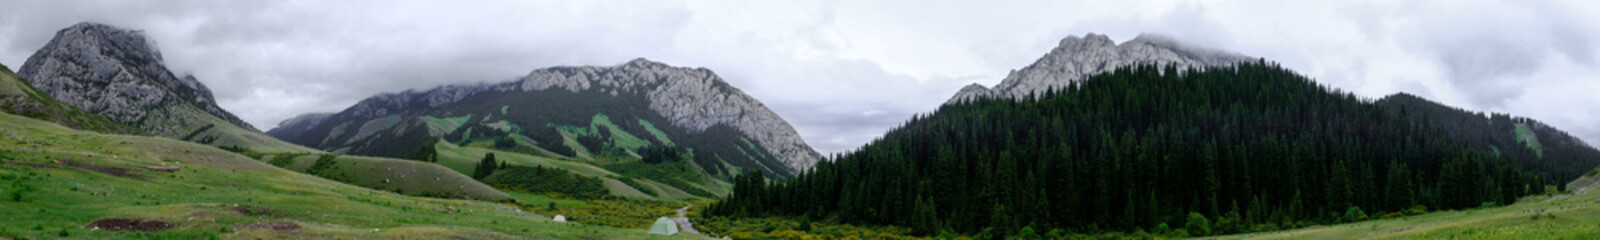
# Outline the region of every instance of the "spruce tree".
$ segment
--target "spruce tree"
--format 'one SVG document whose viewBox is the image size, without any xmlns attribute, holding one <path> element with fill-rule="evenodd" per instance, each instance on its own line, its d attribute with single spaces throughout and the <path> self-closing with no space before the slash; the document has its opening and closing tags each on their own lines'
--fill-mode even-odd
<svg viewBox="0 0 1600 240">
<path fill-rule="evenodd" d="M 483 179 L 493 173 L 498 166 L 498 164 L 493 153 L 487 153 L 485 156 L 476 167 L 473 173 L 472 177 L 476 179 Z"/>
</svg>

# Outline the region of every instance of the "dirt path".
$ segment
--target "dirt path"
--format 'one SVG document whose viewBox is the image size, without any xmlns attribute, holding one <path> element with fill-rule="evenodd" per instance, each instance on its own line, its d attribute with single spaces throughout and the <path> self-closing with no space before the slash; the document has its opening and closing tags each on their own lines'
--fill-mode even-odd
<svg viewBox="0 0 1600 240">
<path fill-rule="evenodd" d="M 686 206 L 677 210 L 678 215 L 674 218 L 671 218 L 671 220 L 678 224 L 681 232 L 694 234 L 699 235 L 704 235 L 693 228 L 693 226 L 685 216 L 686 214 L 686 210 L 691 206 Z"/>
</svg>

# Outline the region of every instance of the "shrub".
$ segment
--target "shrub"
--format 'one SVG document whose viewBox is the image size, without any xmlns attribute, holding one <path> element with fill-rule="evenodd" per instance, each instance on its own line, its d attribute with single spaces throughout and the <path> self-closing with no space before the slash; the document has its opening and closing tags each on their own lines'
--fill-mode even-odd
<svg viewBox="0 0 1600 240">
<path fill-rule="evenodd" d="M 1385 214 L 1380 217 L 1381 219 L 1385 219 L 1403 216 L 1406 214 L 1401 211 L 1395 211 L 1397 212 L 1392 212 Z"/>
<path fill-rule="evenodd" d="M 1364 220 L 1368 219 L 1368 215 L 1358 207 L 1351 206 L 1353 207 L 1348 208 L 1344 214 L 1342 220 L 1345 222 L 1352 222 Z"/>
<path fill-rule="evenodd" d="M 1184 228 L 1191 234 L 1195 236 L 1206 236 L 1211 234 L 1211 223 L 1205 216 L 1197 212 L 1190 212 Z"/>
<path fill-rule="evenodd" d="M 1426 206 L 1422 205 L 1416 205 L 1405 211 L 1407 214 L 1412 215 L 1419 215 L 1428 213 L 1427 208 Z"/>
</svg>

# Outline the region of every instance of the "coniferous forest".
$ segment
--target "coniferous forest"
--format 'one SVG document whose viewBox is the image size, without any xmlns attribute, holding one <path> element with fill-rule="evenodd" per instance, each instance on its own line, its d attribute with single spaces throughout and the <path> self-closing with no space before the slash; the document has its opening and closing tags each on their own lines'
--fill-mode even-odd
<svg viewBox="0 0 1600 240">
<path fill-rule="evenodd" d="M 1540 165 L 1523 146 L 1485 146 L 1483 141 L 1464 138 L 1449 123 L 1397 104 L 1380 104 L 1326 87 L 1272 63 L 1261 61 L 1228 67 L 1193 69 L 1148 65 L 1121 68 L 1025 100 L 981 99 L 944 106 L 931 114 L 916 117 L 877 140 L 850 153 L 819 162 L 814 169 L 783 180 L 768 179 L 757 173 L 736 177 L 734 193 L 706 210 L 709 215 L 739 217 L 781 216 L 802 219 L 829 219 L 843 223 L 905 226 L 920 234 L 952 233 L 1010 235 L 1024 228 L 1082 233 L 1180 230 L 1195 236 L 1261 231 L 1363 220 L 1386 214 L 1413 214 L 1427 211 L 1510 204 L 1525 195 L 1542 192 L 1595 166 L 1591 163 L 1565 170 Z"/>
</svg>

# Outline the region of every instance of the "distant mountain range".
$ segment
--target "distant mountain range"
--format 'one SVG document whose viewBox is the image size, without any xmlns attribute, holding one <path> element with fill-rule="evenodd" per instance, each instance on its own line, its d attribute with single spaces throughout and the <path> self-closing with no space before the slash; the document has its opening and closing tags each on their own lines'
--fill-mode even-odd
<svg viewBox="0 0 1600 240">
<path fill-rule="evenodd" d="M 754 98 L 727 83 L 709 69 L 676 67 L 643 59 L 637 59 L 620 65 L 608 67 L 555 67 L 535 70 L 519 80 L 493 84 L 451 85 L 420 91 L 380 94 L 335 114 L 310 114 L 286 120 L 268 133 L 284 140 L 329 151 L 368 155 L 399 157 L 406 155 L 430 139 L 441 138 L 454 144 L 469 145 L 475 142 L 501 142 L 496 148 L 554 157 L 590 158 L 608 152 L 637 157 L 644 147 L 675 147 L 690 155 L 701 168 L 714 175 L 726 177 L 753 169 L 784 176 L 808 168 L 821 158 L 785 121 Z"/>
</svg>

